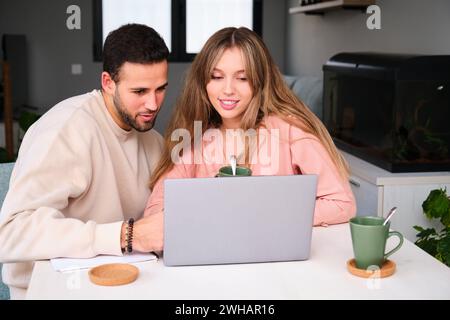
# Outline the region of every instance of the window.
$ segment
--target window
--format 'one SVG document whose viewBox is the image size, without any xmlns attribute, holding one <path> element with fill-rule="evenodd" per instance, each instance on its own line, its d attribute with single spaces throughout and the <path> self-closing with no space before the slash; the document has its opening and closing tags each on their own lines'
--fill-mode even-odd
<svg viewBox="0 0 450 320">
<path fill-rule="evenodd" d="M 142 23 L 153 27 L 164 39 L 170 51 L 169 61 L 177 62 L 192 61 L 207 39 L 216 31 L 227 26 L 246 26 L 261 35 L 262 27 L 262 0 L 126 0 L 94 0 L 94 61 L 101 61 L 103 43 L 109 32 L 126 23 Z"/>
<path fill-rule="evenodd" d="M 253 0 L 186 0 L 186 53 L 198 53 L 208 38 L 216 31 L 225 27 L 232 26 L 238 27 L 243 26 L 253 29 Z"/>
<path fill-rule="evenodd" d="M 161 34 L 170 50 L 171 46 L 171 5 L 170 1 L 150 0 L 128 0 L 125 2 L 122 0 L 109 0 L 103 1 L 102 8 L 102 29 L 103 39 L 104 41 L 110 31 L 116 29 L 122 25 L 131 22 L 146 24 L 150 22 L 153 28 L 154 28 Z M 156 10 L 153 8 L 159 8 Z"/>
</svg>

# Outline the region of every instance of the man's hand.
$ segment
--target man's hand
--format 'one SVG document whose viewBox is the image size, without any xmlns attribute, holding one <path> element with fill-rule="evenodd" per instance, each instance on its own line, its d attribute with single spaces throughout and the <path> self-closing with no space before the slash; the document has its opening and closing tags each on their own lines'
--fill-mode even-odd
<svg viewBox="0 0 450 320">
<path fill-rule="evenodd" d="M 159 251 L 163 251 L 163 234 L 164 226 L 163 213 L 162 212 L 158 213 L 152 214 L 138 220 L 134 223 L 133 230 L 133 251 L 146 252 Z"/>
</svg>

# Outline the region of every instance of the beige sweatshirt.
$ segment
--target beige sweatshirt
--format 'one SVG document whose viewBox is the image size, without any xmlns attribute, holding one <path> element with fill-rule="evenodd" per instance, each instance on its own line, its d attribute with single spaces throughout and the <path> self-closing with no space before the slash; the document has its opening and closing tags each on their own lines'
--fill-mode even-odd
<svg viewBox="0 0 450 320">
<path fill-rule="evenodd" d="M 120 236 L 122 221 L 131 217 L 138 218 L 142 215 L 149 194 L 148 183 L 150 174 L 160 157 L 163 146 L 162 137 L 154 130 L 144 133 L 123 130 L 114 122 L 106 108 L 101 92 L 95 91 L 71 98 L 58 104 L 40 118 L 26 133 L 11 177 L 10 184 L 0 215 L 0 262 L 5 263 L 3 267 L 3 281 L 10 286 L 12 298 L 24 298 L 33 267 L 33 261 L 61 257 L 86 258 L 102 254 L 121 255 Z"/>
</svg>

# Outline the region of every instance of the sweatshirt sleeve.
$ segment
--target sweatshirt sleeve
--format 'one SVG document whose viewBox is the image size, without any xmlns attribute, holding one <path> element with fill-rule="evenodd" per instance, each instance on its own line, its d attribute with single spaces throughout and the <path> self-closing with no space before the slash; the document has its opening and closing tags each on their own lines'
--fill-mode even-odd
<svg viewBox="0 0 450 320">
<path fill-rule="evenodd" d="M 10 186 L 3 205 L 0 216 L 0 261 L 5 263 L 31 261 L 61 257 L 86 258 L 101 254 L 110 254 L 121 255 L 120 244 L 120 231 L 122 222 L 100 224 L 93 221 L 84 222 L 78 219 L 66 217 L 63 212 L 70 202 L 88 192 L 93 170 L 90 157 L 90 148 L 95 148 L 92 137 L 76 132 L 76 128 L 61 130 L 39 130 L 39 134 L 31 127 L 24 140 L 10 180 Z"/>
<path fill-rule="evenodd" d="M 290 147 L 293 169 L 302 174 L 314 174 L 318 175 L 317 193 L 314 217 L 314 225 L 322 225 L 344 223 L 355 215 L 356 209 L 355 201 L 350 187 L 347 181 L 340 176 L 337 169 L 325 148 L 318 139 L 311 135 L 291 133 L 292 141 Z M 296 128 L 293 130 L 300 130 Z"/>
<path fill-rule="evenodd" d="M 148 199 L 144 213 L 144 216 L 146 216 L 157 213 L 162 213 L 164 210 L 164 181 L 167 179 L 176 179 L 191 178 L 195 177 L 195 165 L 188 165 L 182 163 L 176 164 L 165 174 L 157 181 Z"/>
</svg>

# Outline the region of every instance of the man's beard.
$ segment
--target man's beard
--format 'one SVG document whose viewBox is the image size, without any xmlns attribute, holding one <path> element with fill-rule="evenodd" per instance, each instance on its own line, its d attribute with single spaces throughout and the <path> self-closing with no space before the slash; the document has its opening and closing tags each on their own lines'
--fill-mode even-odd
<svg viewBox="0 0 450 320">
<path fill-rule="evenodd" d="M 116 109 L 123 122 L 139 132 L 145 132 L 150 130 L 153 128 L 155 121 L 157 117 L 157 112 L 153 112 L 149 111 L 148 113 L 153 113 L 155 114 L 153 119 L 149 122 L 145 122 L 141 125 L 137 124 L 136 118 L 132 118 L 134 117 L 126 111 L 125 107 L 124 107 L 117 89 L 116 91 L 113 98 L 113 102 Z"/>
</svg>

